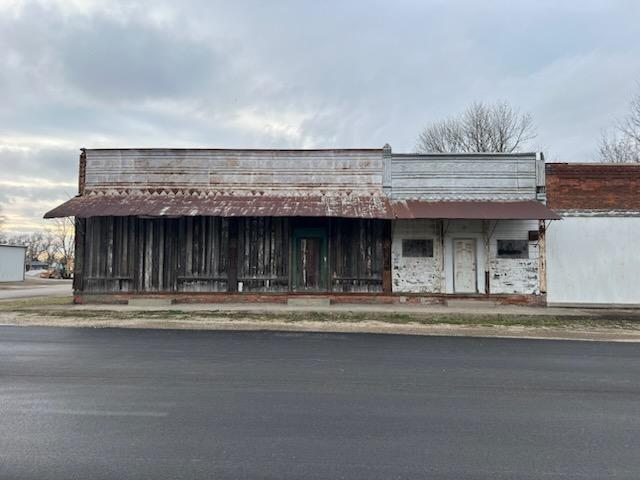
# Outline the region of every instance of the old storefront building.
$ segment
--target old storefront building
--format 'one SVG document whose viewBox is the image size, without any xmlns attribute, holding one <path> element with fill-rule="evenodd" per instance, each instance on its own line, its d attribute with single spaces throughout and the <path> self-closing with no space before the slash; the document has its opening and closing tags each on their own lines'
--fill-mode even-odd
<svg viewBox="0 0 640 480">
<path fill-rule="evenodd" d="M 500 301 L 539 302 L 544 292 L 544 222 L 558 217 L 545 206 L 545 164 L 540 154 L 394 154 L 388 145 L 381 149 L 281 150 L 170 149 L 83 149 L 80 158 L 80 194 L 46 214 L 46 218 L 76 216 L 76 271 L 74 287 L 77 301 L 125 301 L 134 296 L 169 296 L 177 301 L 286 300 L 299 295 L 318 295 L 336 301 L 429 301 L 440 302 L 449 296 L 484 298 L 489 295 Z"/>
</svg>

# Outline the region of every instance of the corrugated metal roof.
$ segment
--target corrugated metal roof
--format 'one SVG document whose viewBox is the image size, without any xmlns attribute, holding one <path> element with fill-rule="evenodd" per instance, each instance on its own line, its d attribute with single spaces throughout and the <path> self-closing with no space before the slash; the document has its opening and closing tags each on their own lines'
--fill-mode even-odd
<svg viewBox="0 0 640 480">
<path fill-rule="evenodd" d="M 45 214 L 45 218 L 72 216 L 86 217 L 95 216 L 221 216 L 225 217 L 246 216 L 334 217 L 353 218 L 393 218 L 392 210 L 388 199 L 380 196 L 354 197 L 319 196 L 315 197 L 286 197 L 264 196 L 257 197 L 187 196 L 139 195 L 135 196 L 105 195 L 89 195 L 75 197 Z"/>
<path fill-rule="evenodd" d="M 561 218 L 541 203 L 534 201 L 510 202 L 434 202 L 414 200 L 392 202 L 388 198 L 380 196 L 359 197 L 341 196 L 289 197 L 261 196 L 253 197 L 137 195 L 87 195 L 75 197 L 45 214 L 45 218 L 72 216 L 84 217 L 99 216 L 199 216 L 221 216 L 225 217 L 246 216 L 334 217 L 351 218 L 406 219 L 436 219 L 440 218 L 463 219 L 558 219 Z"/>
</svg>

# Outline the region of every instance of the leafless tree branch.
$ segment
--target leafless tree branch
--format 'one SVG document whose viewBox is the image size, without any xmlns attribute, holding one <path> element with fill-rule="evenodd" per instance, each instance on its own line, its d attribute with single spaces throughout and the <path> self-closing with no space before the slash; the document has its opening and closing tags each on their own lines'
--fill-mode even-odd
<svg viewBox="0 0 640 480">
<path fill-rule="evenodd" d="M 616 126 L 613 132 L 607 130 L 602 134 L 599 146 L 598 155 L 598 159 L 603 162 L 620 163 L 640 163 L 640 93 L 638 93 L 630 100 L 630 109 L 628 115 L 621 121 Z M 638 86 L 640 91 L 640 82 Z"/>
<path fill-rule="evenodd" d="M 479 102 L 475 102 L 460 115 L 441 121 L 435 122 L 425 128 L 418 136 L 416 150 L 421 153 L 446 152 L 512 152 L 519 151 L 531 140 L 536 136 L 533 118 L 530 114 L 521 114 L 506 102 L 500 102 L 493 104 L 486 104 Z"/>
</svg>

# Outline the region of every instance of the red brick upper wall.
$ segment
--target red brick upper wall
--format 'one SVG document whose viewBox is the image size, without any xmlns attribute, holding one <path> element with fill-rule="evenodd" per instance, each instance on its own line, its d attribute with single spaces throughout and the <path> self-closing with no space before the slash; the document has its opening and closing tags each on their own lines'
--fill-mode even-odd
<svg viewBox="0 0 640 480">
<path fill-rule="evenodd" d="M 622 210 L 640 210 L 640 164 L 584 164 L 550 163 L 546 165 L 546 181 L 547 203 L 550 208 L 560 210 L 570 209 L 591 210 L 613 209 Z"/>
</svg>

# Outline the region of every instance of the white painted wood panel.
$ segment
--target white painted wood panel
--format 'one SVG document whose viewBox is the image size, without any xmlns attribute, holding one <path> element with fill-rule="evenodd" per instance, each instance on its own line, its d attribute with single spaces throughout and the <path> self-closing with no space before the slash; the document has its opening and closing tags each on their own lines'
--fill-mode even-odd
<svg viewBox="0 0 640 480">
<path fill-rule="evenodd" d="M 476 243 L 474 239 L 453 239 L 454 257 L 454 289 L 455 293 L 477 293 L 476 278 Z"/>
<path fill-rule="evenodd" d="M 536 188 L 540 183 L 535 153 L 525 154 L 439 154 L 414 155 L 400 154 L 393 155 L 392 164 L 392 194 L 394 198 L 404 199 L 412 198 L 434 200 L 536 200 Z"/>
</svg>

